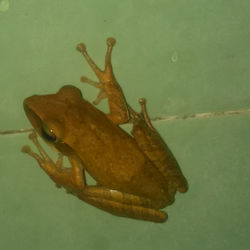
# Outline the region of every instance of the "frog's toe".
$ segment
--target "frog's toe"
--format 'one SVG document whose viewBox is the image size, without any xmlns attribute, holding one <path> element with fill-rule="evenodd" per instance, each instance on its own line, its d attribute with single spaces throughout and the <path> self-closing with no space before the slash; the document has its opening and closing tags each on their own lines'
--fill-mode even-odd
<svg viewBox="0 0 250 250">
<path fill-rule="evenodd" d="M 104 90 L 100 90 L 99 94 L 98 95 L 94 101 L 93 102 L 94 105 L 98 105 L 102 99 L 108 98 L 107 97 L 107 95 L 105 91 Z"/>
<path fill-rule="evenodd" d="M 33 132 L 29 134 L 29 139 L 32 140 L 36 139 L 37 137 L 36 133 L 34 132 Z"/>
<path fill-rule="evenodd" d="M 23 146 L 21 150 L 23 153 L 27 153 L 27 154 L 31 153 L 32 150 L 31 149 L 29 146 L 25 145 L 26 146 Z"/>
<path fill-rule="evenodd" d="M 111 38 L 107 38 L 107 45 L 110 46 L 114 46 L 116 42 L 115 38 L 109 37 Z"/>
<path fill-rule="evenodd" d="M 76 48 L 80 53 L 81 51 L 81 53 L 86 51 L 86 45 L 82 43 L 79 43 Z"/>
<path fill-rule="evenodd" d="M 29 146 L 25 145 L 26 146 L 23 146 L 21 150 L 22 152 L 27 154 L 31 156 L 33 158 L 37 160 L 39 164 L 43 164 L 44 162 L 44 160 L 37 154 L 33 151 L 31 149 Z"/>
<path fill-rule="evenodd" d="M 92 80 L 85 76 L 82 76 L 80 79 L 81 82 L 90 84 L 91 85 L 97 88 L 102 89 L 103 88 L 103 84 L 101 82 L 97 82 Z"/>
</svg>

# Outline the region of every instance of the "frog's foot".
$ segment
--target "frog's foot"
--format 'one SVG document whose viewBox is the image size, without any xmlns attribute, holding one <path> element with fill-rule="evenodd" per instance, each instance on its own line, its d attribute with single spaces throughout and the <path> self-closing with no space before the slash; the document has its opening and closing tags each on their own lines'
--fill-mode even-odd
<svg viewBox="0 0 250 250">
<path fill-rule="evenodd" d="M 77 44 L 77 50 L 83 55 L 90 66 L 96 75 L 99 80 L 99 82 L 91 80 L 85 76 L 81 77 L 81 81 L 89 84 L 95 87 L 101 89 L 97 97 L 93 103 L 97 104 L 103 99 L 108 98 L 110 110 L 110 114 L 108 114 L 108 118 L 117 124 L 122 124 L 128 122 L 129 118 L 129 114 L 126 101 L 122 92 L 117 82 L 113 73 L 111 61 L 111 55 L 112 49 L 115 44 L 115 38 L 107 38 L 107 50 L 105 60 L 105 66 L 104 70 L 101 70 L 87 53 L 86 47 L 83 43 Z"/>
<path fill-rule="evenodd" d="M 111 53 L 112 49 L 116 42 L 114 38 L 108 38 L 107 41 L 107 50 L 105 64 L 105 68 L 106 69 L 102 70 L 99 68 L 88 54 L 86 48 L 85 44 L 81 43 L 77 45 L 77 50 L 82 53 L 82 54 L 85 58 L 100 81 L 100 82 L 93 81 L 86 77 L 84 76 L 80 78 L 83 83 L 87 83 L 91 85 L 100 89 L 100 93 L 99 93 L 97 98 L 94 102 L 94 104 L 99 104 L 100 100 L 106 98 L 107 96 L 105 88 L 105 85 L 109 85 L 107 84 L 112 80 L 113 80 L 114 76 L 112 72 L 111 57 Z"/>
<path fill-rule="evenodd" d="M 139 103 L 141 107 L 141 112 L 139 113 L 135 111 L 129 106 L 128 109 L 130 113 L 130 117 L 132 117 L 131 121 L 132 120 L 135 126 L 136 123 L 137 124 L 142 123 L 152 130 L 155 131 L 155 130 L 148 115 L 146 107 L 146 99 L 144 98 L 140 98 L 139 101 Z"/>
<path fill-rule="evenodd" d="M 143 117 L 145 122 L 146 122 L 147 126 L 153 130 L 155 130 L 148 115 L 146 107 L 146 100 L 145 98 L 141 98 L 140 97 L 139 102 L 141 106 L 141 113 Z"/>
<path fill-rule="evenodd" d="M 38 155 L 38 154 L 31 150 L 32 149 L 28 146 L 27 145 L 22 147 L 22 152 L 23 152 L 28 154 L 35 159 L 44 170 L 49 170 L 51 171 L 48 171 L 52 173 L 51 168 L 47 168 L 49 167 L 47 166 L 54 165 L 55 168 L 62 168 L 62 159 L 63 157 L 61 153 L 60 155 L 59 153 L 57 162 L 54 164 L 42 147 L 38 141 L 36 134 L 37 133 L 31 133 L 29 136 L 29 138 L 35 145 L 39 151 L 39 152 L 41 156 Z"/>
<path fill-rule="evenodd" d="M 113 77 L 113 73 L 111 76 L 112 70 L 111 59 L 111 55 L 112 49 L 116 42 L 114 38 L 108 38 L 107 41 L 107 49 L 105 61 L 105 68 L 106 69 L 102 70 L 99 68 L 88 54 L 86 49 L 86 45 L 82 43 L 78 44 L 77 46 L 77 50 L 83 55 L 94 72 L 98 78 L 103 84 L 104 82 L 112 80 L 109 78 Z"/>
<path fill-rule="evenodd" d="M 31 150 L 30 146 L 22 146 L 22 152 L 26 153 L 36 160 L 41 168 L 45 171 L 56 184 L 59 187 L 64 186 L 68 190 L 76 190 L 84 187 L 84 180 L 82 168 L 77 160 L 73 158 L 68 158 L 73 168 L 63 168 L 63 155 L 59 152 L 57 161 L 55 162 L 50 158 L 39 143 L 37 138 L 36 133 L 30 133 L 29 138 L 34 144 L 37 148 L 40 154 L 40 155 Z"/>
</svg>

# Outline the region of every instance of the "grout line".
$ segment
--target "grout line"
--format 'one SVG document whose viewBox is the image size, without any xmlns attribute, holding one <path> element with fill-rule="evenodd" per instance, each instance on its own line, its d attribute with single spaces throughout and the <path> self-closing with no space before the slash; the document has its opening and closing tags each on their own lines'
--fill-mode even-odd
<svg viewBox="0 0 250 250">
<path fill-rule="evenodd" d="M 168 121 L 177 120 L 196 119 L 211 118 L 216 117 L 234 115 L 238 115 L 242 114 L 245 115 L 250 114 L 250 109 L 245 109 L 243 110 L 224 111 L 218 112 L 213 112 L 201 113 L 186 115 L 178 115 L 161 117 L 150 119 L 153 121 Z"/>
<path fill-rule="evenodd" d="M 242 110 L 225 111 L 219 112 L 213 112 L 201 113 L 186 115 L 179 115 L 160 117 L 153 118 L 150 120 L 154 122 L 163 121 L 184 120 L 189 119 L 197 119 L 210 118 L 223 116 L 238 115 L 242 114 L 245 115 L 250 114 L 250 109 L 246 109 Z M 18 134 L 22 133 L 26 133 L 34 131 L 34 129 L 32 128 L 24 128 L 26 129 L 7 130 L 0 130 L 0 135 Z"/>
<path fill-rule="evenodd" d="M 8 130 L 3 130 L 1 131 L 0 129 L 0 135 L 16 134 L 25 133 L 31 132 L 35 130 L 32 128 L 25 128 L 27 129 L 22 129 Z"/>
</svg>

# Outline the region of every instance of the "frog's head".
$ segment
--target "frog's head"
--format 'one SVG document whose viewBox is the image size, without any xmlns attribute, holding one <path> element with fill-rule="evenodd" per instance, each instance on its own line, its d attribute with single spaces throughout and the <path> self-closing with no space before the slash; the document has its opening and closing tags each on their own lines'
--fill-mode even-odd
<svg viewBox="0 0 250 250">
<path fill-rule="evenodd" d="M 79 89 L 70 85 L 68 85 L 61 88 L 56 94 L 44 95 L 34 95 L 29 97 L 24 100 L 23 104 L 25 112 L 28 118 L 36 132 L 53 148 L 65 155 L 69 155 L 73 152 L 71 143 L 69 135 L 67 137 L 69 131 L 72 131 L 72 123 L 70 123 L 69 117 L 74 118 L 72 109 L 74 109 L 75 103 L 82 102 L 84 101 L 81 93 Z"/>
</svg>

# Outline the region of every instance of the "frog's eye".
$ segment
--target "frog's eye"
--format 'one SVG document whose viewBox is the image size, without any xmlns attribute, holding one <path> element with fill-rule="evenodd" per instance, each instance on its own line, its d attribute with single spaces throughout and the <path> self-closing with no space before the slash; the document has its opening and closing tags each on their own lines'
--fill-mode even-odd
<svg viewBox="0 0 250 250">
<path fill-rule="evenodd" d="M 57 138 L 55 134 L 52 129 L 49 129 L 44 123 L 41 128 L 41 133 L 43 138 L 47 141 L 53 143 L 57 141 Z"/>
</svg>

